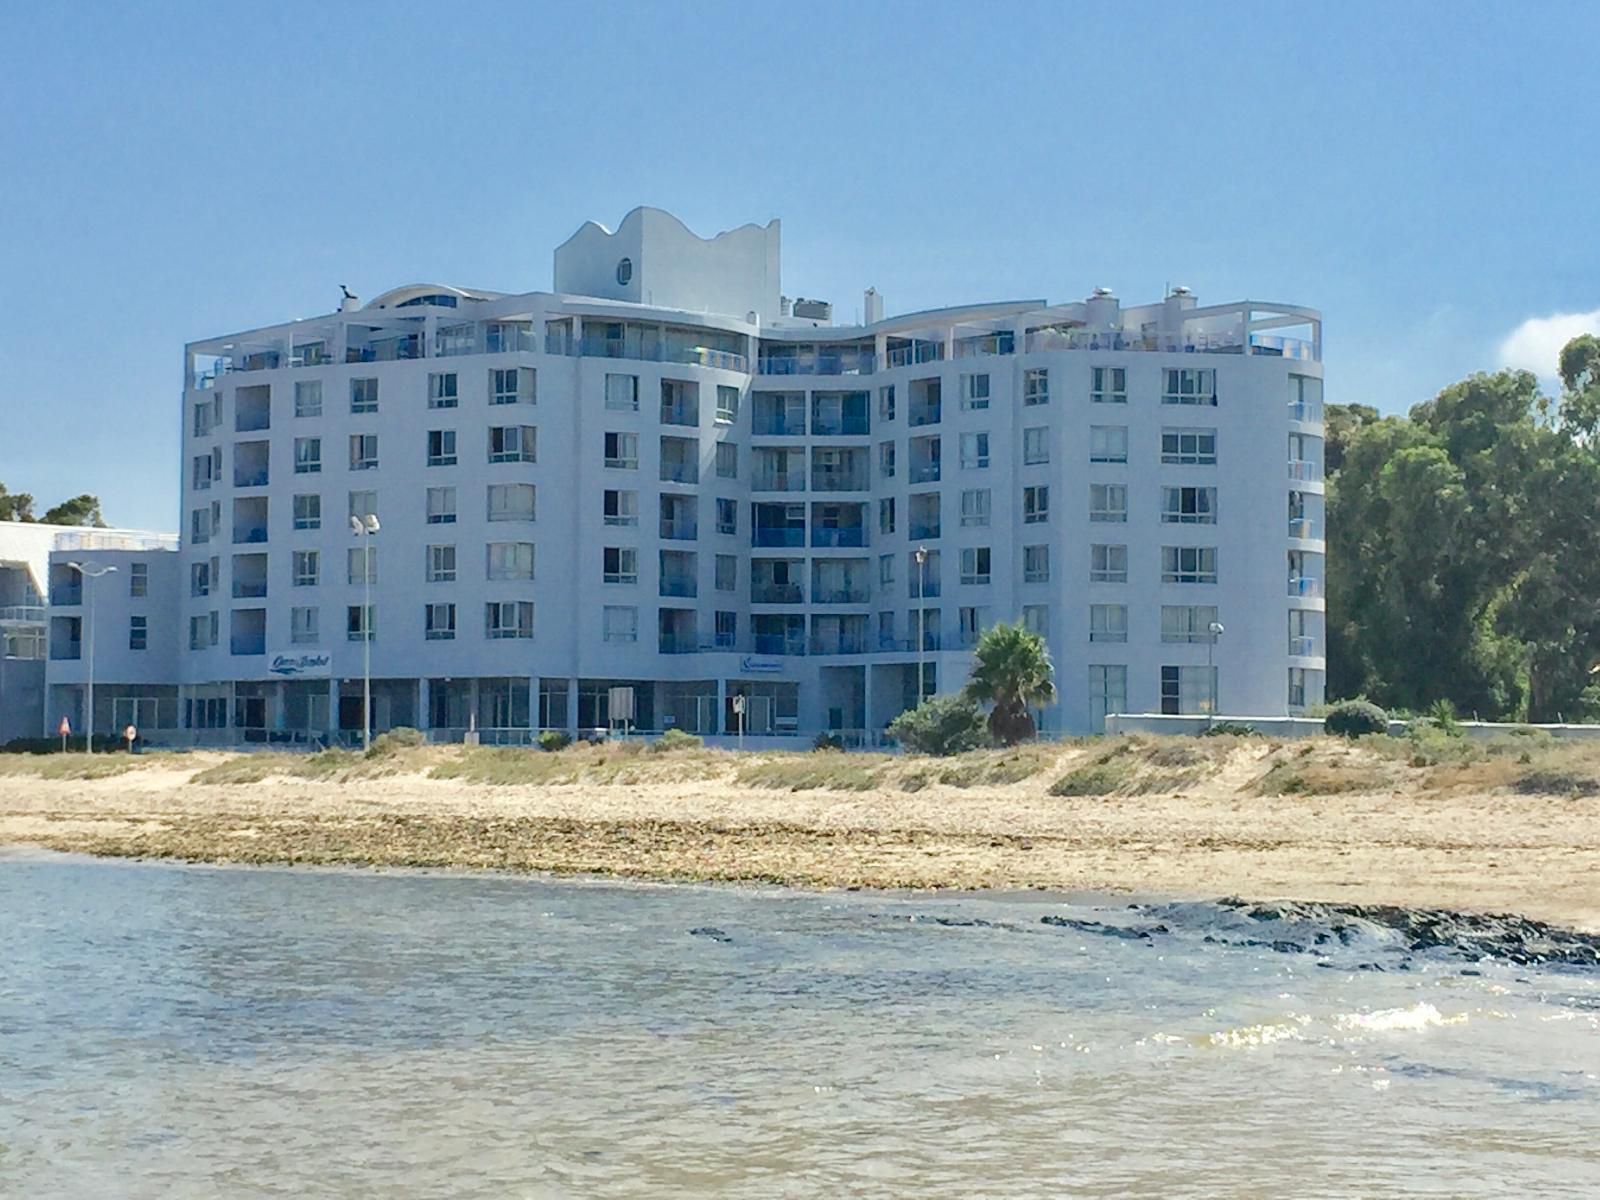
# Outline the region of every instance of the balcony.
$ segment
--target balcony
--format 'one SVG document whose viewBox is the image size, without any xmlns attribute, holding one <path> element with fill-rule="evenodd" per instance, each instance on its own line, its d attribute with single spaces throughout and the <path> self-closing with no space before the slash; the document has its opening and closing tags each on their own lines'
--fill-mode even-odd
<svg viewBox="0 0 1600 1200">
<path fill-rule="evenodd" d="M 817 351 L 797 348 L 793 353 L 763 353 L 757 364 L 759 374 L 773 376 L 817 375 L 829 376 L 852 375 L 871 375 L 876 371 L 876 356 L 869 350 L 833 351 Z"/>
<path fill-rule="evenodd" d="M 1312 657 L 1317 656 L 1316 639 L 1308 636 L 1289 638 L 1289 655 L 1299 657 Z"/>
<path fill-rule="evenodd" d="M 867 653 L 867 639 L 864 633 L 842 632 L 836 635 L 813 636 L 809 645 L 809 653 L 813 655 L 851 655 Z"/>
<path fill-rule="evenodd" d="M 62 607 L 78 606 L 82 604 L 82 588 L 80 583 L 53 586 L 50 591 L 49 602 L 51 606 Z"/>
<path fill-rule="evenodd" d="M 908 535 L 911 540 L 935 539 L 941 537 L 941 524 L 937 521 L 930 522 L 912 520 L 908 526 Z"/>
<path fill-rule="evenodd" d="M 1304 339 L 1251 332 L 1247 339 L 1241 323 L 1235 322 L 1232 328 L 1217 330 L 1187 330 L 1180 332 L 1095 331 L 1069 328 L 1048 328 L 1029 331 L 1025 339 L 1025 351 L 1029 353 L 1074 350 L 1142 352 L 1244 354 L 1316 361 L 1318 356 L 1316 343 Z"/>
<path fill-rule="evenodd" d="M 903 344 L 889 346 L 883 358 L 885 368 L 890 369 L 939 361 L 944 359 L 944 346 L 942 342 L 913 340 Z"/>
<path fill-rule="evenodd" d="M 751 481 L 751 489 L 756 491 L 799 492 L 806 490 L 806 471 L 802 468 L 794 472 L 784 471 L 766 471 L 755 474 Z"/>
<path fill-rule="evenodd" d="M 1287 582 L 1287 595 L 1294 597 L 1321 597 L 1323 593 L 1323 581 L 1318 578 L 1295 576 L 1290 576 Z"/>
<path fill-rule="evenodd" d="M 1322 464 L 1307 460 L 1292 459 L 1288 463 L 1288 474 L 1290 480 L 1299 481 L 1320 481 L 1323 477 Z"/>
<path fill-rule="evenodd" d="M 753 413 L 752 422 L 752 433 L 758 436 L 804 436 L 806 432 L 806 419 L 803 411 L 798 414 L 769 409 L 765 411 L 758 405 Z"/>
<path fill-rule="evenodd" d="M 46 619 L 46 609 L 42 606 L 23 605 L 25 606 L 6 606 L 0 607 L 0 623 L 27 623 L 34 624 L 43 623 Z"/>
<path fill-rule="evenodd" d="M 755 653 L 763 655 L 782 656 L 803 656 L 806 651 L 806 644 L 803 637 L 777 634 L 758 634 L 754 635 L 752 641 Z"/>
<path fill-rule="evenodd" d="M 1323 536 L 1322 531 L 1322 525 L 1320 521 L 1309 517 L 1291 517 L 1288 523 L 1288 536 L 1292 538 L 1312 540 L 1321 540 Z"/>
<path fill-rule="evenodd" d="M 50 643 L 49 652 L 50 659 L 58 661 L 67 661 L 80 660 L 82 656 L 81 645 L 80 641 L 60 641 L 53 638 Z"/>
<path fill-rule="evenodd" d="M 920 427 L 941 423 L 942 405 L 937 402 L 930 404 L 918 404 L 914 402 L 908 407 L 908 424 L 912 427 Z"/>
<path fill-rule="evenodd" d="M 772 604 L 798 604 L 803 602 L 803 593 L 799 584 L 784 584 L 769 583 L 751 585 L 751 603 Z"/>
<path fill-rule="evenodd" d="M 697 579 L 691 575 L 671 573 L 661 574 L 659 585 L 659 595 L 663 597 L 692 598 L 697 597 Z"/>
<path fill-rule="evenodd" d="M 940 482 L 941 476 L 941 460 L 935 460 L 919 463 L 914 462 L 909 469 L 909 482 L 913 484 Z"/>
<path fill-rule="evenodd" d="M 263 525 L 250 525 L 246 526 L 235 526 L 232 540 L 234 544 L 254 544 L 268 542 L 268 528 Z"/>
<path fill-rule="evenodd" d="M 814 492 L 845 492 L 864 491 L 868 489 L 868 476 L 866 470 L 840 470 L 824 468 L 814 468 L 811 477 L 811 487 Z"/>
<path fill-rule="evenodd" d="M 868 545 L 866 526 L 857 525 L 842 527 L 814 527 L 811 532 L 811 543 L 812 547 L 831 548 L 861 548 Z"/>
<path fill-rule="evenodd" d="M 660 481 L 687 484 L 695 484 L 699 482 L 698 463 L 690 462 L 674 462 L 663 460 L 660 469 Z"/>
<path fill-rule="evenodd" d="M 685 654 L 696 653 L 713 647 L 702 644 L 696 633 L 662 632 L 658 639 L 658 652 L 662 654 Z"/>
<path fill-rule="evenodd" d="M 252 656 L 265 654 L 265 634 L 242 634 L 234 636 L 230 639 L 230 654 L 237 656 Z"/>
<path fill-rule="evenodd" d="M 998 331 L 991 334 L 957 339 L 953 345 L 955 358 L 1007 355 L 1014 353 L 1015 343 L 1015 334 L 1010 331 Z"/>
<path fill-rule="evenodd" d="M 677 346 L 641 341 L 638 337 L 626 338 L 603 334 L 586 334 L 578 341 L 563 333 L 553 332 L 546 336 L 546 353 L 558 355 L 607 358 L 694 365 L 749 374 L 748 358 L 743 354 L 701 346 Z"/>
<path fill-rule="evenodd" d="M 1322 401 L 1293 401 L 1288 404 L 1288 415 L 1291 420 L 1304 423 L 1321 424 L 1324 420 L 1324 411 Z"/>
<path fill-rule="evenodd" d="M 266 580 L 246 580 L 236 579 L 232 585 L 232 597 L 237 598 L 265 598 L 268 593 L 268 586 Z"/>
<path fill-rule="evenodd" d="M 804 547 L 806 543 L 806 532 L 803 525 L 798 527 L 756 527 L 752 532 L 752 545 L 756 547 L 778 548 L 789 547 Z"/>
<path fill-rule="evenodd" d="M 813 591 L 812 602 L 816 604 L 865 604 L 869 602 L 870 596 L 868 587 L 862 584 L 837 587 L 814 587 Z"/>
<path fill-rule="evenodd" d="M 661 517 L 659 524 L 659 535 L 662 539 L 673 540 L 697 540 L 698 525 L 696 520 L 687 518 Z"/>
</svg>

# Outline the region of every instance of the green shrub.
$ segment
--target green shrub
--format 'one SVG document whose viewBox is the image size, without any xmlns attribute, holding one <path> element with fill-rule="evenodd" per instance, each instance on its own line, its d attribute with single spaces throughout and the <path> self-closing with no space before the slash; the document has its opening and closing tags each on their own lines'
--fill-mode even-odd
<svg viewBox="0 0 1600 1200">
<path fill-rule="evenodd" d="M 745 766 L 736 775 L 736 783 L 748 787 L 792 791 L 815 790 L 846 791 L 867 791 L 876 785 L 882 759 L 869 756 L 794 755 L 774 758 Z"/>
<path fill-rule="evenodd" d="M 817 734 L 813 741 L 813 751 L 842 751 L 846 748 L 842 735 L 828 731 L 822 731 Z"/>
<path fill-rule="evenodd" d="M 1112 794 L 1128 782 L 1131 773 L 1126 763 L 1104 760 L 1076 768 L 1054 782 L 1049 789 L 1050 794 L 1058 796 L 1102 796 Z"/>
<path fill-rule="evenodd" d="M 989 742 L 984 715 L 975 702 L 961 695 L 931 697 L 916 708 L 901 713 L 889 726 L 889 733 L 912 752 L 937 756 L 947 756 L 979 748 Z"/>
<path fill-rule="evenodd" d="M 367 757 L 372 758 L 386 757 L 403 750 L 417 748 L 426 744 L 426 737 L 422 732 L 414 728 L 401 726 L 394 728 L 374 738 L 366 753 Z"/>
<path fill-rule="evenodd" d="M 1224 720 L 1215 723 L 1202 731 L 1199 736 L 1213 737 L 1218 736 L 1238 736 L 1243 737 L 1254 736 L 1255 732 L 1254 726 L 1244 723 Z"/>
<path fill-rule="evenodd" d="M 1358 699 L 1337 703 L 1331 707 L 1324 721 L 1324 729 L 1327 734 L 1353 738 L 1374 734 L 1383 734 L 1387 732 L 1388 716 L 1382 708 L 1365 700 Z"/>
<path fill-rule="evenodd" d="M 557 752 L 566 748 L 572 743 L 572 736 L 565 731 L 557 730 L 545 730 L 538 733 L 537 742 L 540 749 L 547 752 Z"/>
<path fill-rule="evenodd" d="M 654 752 L 669 752 L 702 748 L 703 740 L 699 737 L 675 728 L 666 731 L 650 745 Z"/>
</svg>

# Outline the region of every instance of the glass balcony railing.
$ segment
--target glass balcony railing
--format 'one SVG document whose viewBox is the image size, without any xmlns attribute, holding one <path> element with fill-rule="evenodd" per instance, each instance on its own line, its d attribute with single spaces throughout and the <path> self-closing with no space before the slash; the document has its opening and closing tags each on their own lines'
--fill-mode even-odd
<svg viewBox="0 0 1600 1200">
<path fill-rule="evenodd" d="M 675 463 L 667 461 L 662 461 L 660 469 L 660 481 L 692 484 L 699 482 L 698 464 Z"/>
<path fill-rule="evenodd" d="M 1287 582 L 1287 592 L 1289 596 L 1308 597 L 1320 597 L 1323 593 L 1323 583 L 1321 579 L 1309 577 L 1291 576 Z"/>
<path fill-rule="evenodd" d="M 1291 637 L 1289 643 L 1289 655 L 1300 657 L 1311 657 L 1317 655 L 1315 638 L 1307 636 Z"/>
<path fill-rule="evenodd" d="M 818 587 L 813 590 L 812 602 L 816 604 L 864 604 L 869 602 L 869 590 L 864 585 L 826 588 Z"/>
<path fill-rule="evenodd" d="M 703 649 L 713 648 L 702 643 L 695 633 L 662 633 L 658 640 L 658 652 L 664 654 L 683 654 L 696 653 Z"/>
<path fill-rule="evenodd" d="M 785 656 L 804 656 L 806 649 L 806 643 L 802 638 L 776 634 L 758 634 L 752 639 L 755 652 L 762 655 Z"/>
<path fill-rule="evenodd" d="M 908 535 L 912 540 L 932 539 L 941 537 L 941 526 L 939 522 L 924 522 L 912 521 L 909 526 Z"/>
<path fill-rule="evenodd" d="M 1322 540 L 1322 525 L 1320 521 L 1309 517 L 1289 518 L 1288 527 L 1288 535 L 1293 538 L 1301 539 Z"/>
<path fill-rule="evenodd" d="M 877 365 L 876 355 L 869 350 L 829 353 L 768 354 L 758 358 L 758 374 L 780 376 L 811 375 L 837 376 L 844 375 L 869 375 L 875 373 Z"/>
<path fill-rule="evenodd" d="M 42 606 L 23 605 L 25 606 L 6 606 L 0 607 L 0 623 L 8 622 L 23 623 L 43 623 L 46 618 L 46 609 Z"/>
<path fill-rule="evenodd" d="M 868 487 L 867 475 L 863 472 L 822 470 L 812 472 L 812 490 L 829 492 L 844 491 L 865 491 Z"/>
<path fill-rule="evenodd" d="M 265 598 L 268 593 L 268 586 L 265 580 L 256 581 L 235 580 L 232 586 L 232 594 L 234 598 Z"/>
<path fill-rule="evenodd" d="M 752 587 L 751 597 L 752 603 L 775 604 L 797 604 L 803 602 L 803 592 L 798 584 L 759 584 Z"/>
<path fill-rule="evenodd" d="M 546 353 L 561 355 L 621 359 L 703 366 L 749 374 L 749 364 L 746 355 L 707 347 L 687 347 L 644 344 L 602 335 L 585 335 L 578 342 L 566 335 L 551 333 L 546 337 Z"/>
<path fill-rule="evenodd" d="M 752 544 L 757 547 L 804 547 L 806 532 L 803 527 L 756 527 L 752 534 Z"/>
<path fill-rule="evenodd" d="M 1319 424 L 1324 421 L 1324 411 L 1322 401 L 1294 401 L 1289 403 L 1288 407 L 1290 419 L 1294 421 Z"/>
<path fill-rule="evenodd" d="M 60 606 L 65 607 L 82 605 L 82 585 L 76 584 L 51 587 L 49 601 L 51 606 Z"/>
<path fill-rule="evenodd" d="M 911 427 L 918 427 L 941 423 L 941 405 L 924 406 L 912 405 L 908 411 L 908 422 Z"/>
<path fill-rule="evenodd" d="M 812 432 L 814 436 L 822 437 L 843 436 L 867 436 L 870 432 L 869 421 L 865 416 L 851 417 L 818 416 L 813 422 Z"/>
<path fill-rule="evenodd" d="M 698 532 L 697 522 L 680 518 L 661 518 L 659 525 L 659 535 L 662 539 L 675 540 L 696 540 Z"/>
<path fill-rule="evenodd" d="M 660 577 L 659 595 L 665 597 L 694 598 L 697 594 L 697 582 L 694 576 L 674 574 L 665 574 Z"/>
<path fill-rule="evenodd" d="M 909 481 L 914 484 L 922 483 L 939 482 L 941 478 L 941 462 L 935 462 L 913 464 L 909 471 Z"/>
<path fill-rule="evenodd" d="M 1302 481 L 1320 481 L 1323 476 L 1322 464 L 1312 461 L 1291 459 L 1288 463 L 1288 475 L 1291 480 Z"/>
<path fill-rule="evenodd" d="M 763 491 L 797 492 L 806 490 L 806 473 L 802 470 L 793 472 L 769 471 L 759 472 L 752 476 L 751 486 L 752 490 Z"/>
<path fill-rule="evenodd" d="M 867 637 L 863 634 L 842 633 L 831 637 L 824 636 L 812 638 L 809 645 L 809 653 L 813 655 L 849 655 L 866 653 L 867 647 Z"/>
<path fill-rule="evenodd" d="M 752 422 L 752 433 L 757 436 L 806 436 L 806 422 L 804 417 L 788 417 L 781 413 L 763 413 L 758 410 L 754 415 Z"/>
<path fill-rule="evenodd" d="M 814 527 L 811 532 L 811 545 L 815 547 L 860 548 L 868 544 L 866 527 L 862 526 L 832 528 L 826 527 Z"/>
<path fill-rule="evenodd" d="M 268 529 L 263 526 L 236 528 L 233 534 L 233 544 L 239 544 L 265 543 L 268 539 Z"/>
<path fill-rule="evenodd" d="M 49 658 L 58 661 L 80 660 L 82 656 L 80 641 L 63 641 L 51 639 Z"/>
</svg>

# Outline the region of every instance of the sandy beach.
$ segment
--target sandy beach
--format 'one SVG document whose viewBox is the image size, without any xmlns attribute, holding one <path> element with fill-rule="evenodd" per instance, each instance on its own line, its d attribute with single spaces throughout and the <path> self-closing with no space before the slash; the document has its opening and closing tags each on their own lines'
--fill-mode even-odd
<svg viewBox="0 0 1600 1200">
<path fill-rule="evenodd" d="M 9 756 L 0 767 L 0 843 L 96 854 L 224 862 L 441 866 L 678 879 L 773 882 L 808 887 L 1059 889 L 1209 898 L 1294 899 L 1516 913 L 1582 929 L 1600 929 L 1600 802 L 1568 753 L 1560 771 L 1526 754 L 1468 752 L 1469 761 L 1428 764 L 1331 740 L 1300 744 L 1221 738 L 1170 743 L 1139 739 L 983 753 L 944 760 L 829 754 L 761 755 L 694 750 L 663 755 L 574 748 L 557 754 L 451 748 L 400 749 L 382 758 L 198 754 L 103 758 L 81 773 L 68 758 Z"/>
</svg>

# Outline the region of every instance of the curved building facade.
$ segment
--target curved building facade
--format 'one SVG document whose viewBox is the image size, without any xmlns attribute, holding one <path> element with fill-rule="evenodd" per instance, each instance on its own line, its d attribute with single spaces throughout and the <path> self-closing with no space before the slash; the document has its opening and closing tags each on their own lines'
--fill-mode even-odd
<svg viewBox="0 0 1600 1200">
<path fill-rule="evenodd" d="M 959 687 L 982 628 L 1019 619 L 1048 636 L 1061 700 L 1041 715 L 1044 729 L 1090 732 L 1112 711 L 1282 714 L 1321 702 L 1324 670 L 1321 317 L 1308 308 L 1247 302 L 1203 306 L 1183 288 L 1153 304 L 1126 306 L 1103 288 L 1079 303 L 1016 300 L 886 317 L 869 291 L 862 325 L 833 325 L 827 305 L 778 294 L 778 222 L 700 240 L 664 212 L 636 209 L 615 233 L 589 224 L 556 253 L 556 293 L 506 294 L 432 284 L 404 287 L 323 317 L 190 343 L 186 357 L 178 662 L 181 723 L 197 737 L 288 739 L 359 728 L 363 650 L 370 651 L 375 723 L 516 742 L 538 729 L 609 726 L 733 733 L 741 717 L 749 737 L 808 736 L 827 728 L 868 743 L 918 694 Z"/>
</svg>

